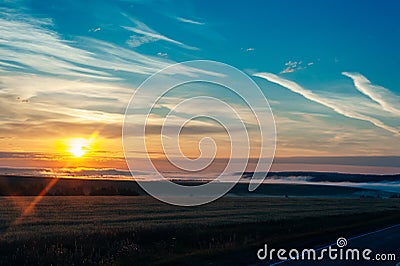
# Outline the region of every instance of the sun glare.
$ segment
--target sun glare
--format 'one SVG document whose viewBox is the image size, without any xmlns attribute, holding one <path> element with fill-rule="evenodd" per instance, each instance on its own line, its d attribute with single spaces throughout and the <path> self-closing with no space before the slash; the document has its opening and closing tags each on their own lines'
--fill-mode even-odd
<svg viewBox="0 0 400 266">
<path fill-rule="evenodd" d="M 81 157 L 84 155 L 89 151 L 90 147 L 90 141 L 82 138 L 74 138 L 69 141 L 69 147 L 68 151 L 75 157 Z"/>
</svg>

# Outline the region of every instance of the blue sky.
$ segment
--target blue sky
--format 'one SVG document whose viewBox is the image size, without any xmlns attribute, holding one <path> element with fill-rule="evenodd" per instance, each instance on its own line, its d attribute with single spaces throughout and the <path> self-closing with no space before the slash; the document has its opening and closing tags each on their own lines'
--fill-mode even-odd
<svg viewBox="0 0 400 266">
<path fill-rule="evenodd" d="M 52 148 L 41 140 L 45 135 L 54 142 L 69 136 L 87 136 L 96 131 L 101 139 L 99 150 L 105 150 L 119 157 L 122 151 L 120 140 L 122 116 L 131 94 L 138 85 L 153 73 L 173 63 L 197 59 L 216 60 L 233 66 L 245 72 L 259 85 L 269 101 L 276 120 L 278 137 L 277 157 L 300 156 L 399 156 L 400 107 L 400 79 L 398 73 L 400 58 L 400 3 L 396 1 L 255 1 L 29 1 L 1 1 L 0 16 L 0 90 L 1 97 L 0 140 L 3 152 L 51 152 Z M 182 99 L 187 95 L 183 93 L 173 97 Z"/>
<path fill-rule="evenodd" d="M 399 58 L 398 48 L 400 40 L 400 34 L 398 13 L 400 6 L 396 1 L 386 1 L 383 5 L 370 1 L 355 1 L 350 5 L 345 1 L 301 1 L 260 1 L 232 2 L 220 1 L 211 4 L 206 1 L 87 1 L 83 3 L 77 1 L 17 1 L 12 6 L 27 6 L 30 14 L 53 20 L 55 29 L 64 39 L 76 41 L 76 37 L 88 37 L 110 42 L 116 45 L 129 48 L 129 44 L 141 53 L 150 55 L 167 54 L 170 59 L 178 62 L 193 59 L 210 59 L 229 63 L 241 69 L 266 70 L 277 73 L 283 69 L 285 63 L 291 60 L 317 63 L 312 75 L 318 75 L 320 80 L 331 80 L 340 75 L 342 71 L 357 71 L 375 81 L 398 92 L 400 81 L 394 78 Z M 128 40 L 133 33 L 123 27 L 135 28 L 135 21 L 183 45 L 179 45 L 171 41 L 144 41 L 134 44 Z M 248 47 L 255 49 L 247 52 Z"/>
</svg>

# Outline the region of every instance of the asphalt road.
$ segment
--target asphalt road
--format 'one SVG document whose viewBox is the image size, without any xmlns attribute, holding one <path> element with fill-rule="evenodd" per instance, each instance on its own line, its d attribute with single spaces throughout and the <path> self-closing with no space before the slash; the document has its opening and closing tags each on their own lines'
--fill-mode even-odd
<svg viewBox="0 0 400 266">
<path fill-rule="evenodd" d="M 335 253 L 339 255 L 340 249 L 343 249 L 343 258 L 345 258 L 347 249 L 359 249 L 360 261 L 350 260 L 331 260 L 327 250 L 324 254 L 324 258 L 322 260 L 314 261 L 310 260 L 300 261 L 289 260 L 285 261 L 280 261 L 272 264 L 266 260 L 257 265 L 274 265 L 278 266 L 297 265 L 383 265 L 400 265 L 400 224 L 393 226 L 358 236 L 346 239 L 347 244 L 341 248 L 338 247 L 335 240 L 333 245 L 328 245 L 317 249 L 317 257 L 321 254 L 321 250 L 330 247 L 339 250 Z M 362 253 L 365 249 L 369 249 L 373 251 L 368 255 L 371 259 L 369 261 L 362 258 Z M 382 258 L 392 256 L 387 254 L 395 254 L 395 260 L 386 261 L 382 261 Z M 289 256 L 287 252 L 285 256 Z M 275 256 L 276 258 L 276 251 Z"/>
</svg>

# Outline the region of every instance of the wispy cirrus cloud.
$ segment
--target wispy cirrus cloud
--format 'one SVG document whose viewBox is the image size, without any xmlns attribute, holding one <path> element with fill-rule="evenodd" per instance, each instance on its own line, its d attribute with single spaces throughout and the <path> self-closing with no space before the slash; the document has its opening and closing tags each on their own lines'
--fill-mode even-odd
<svg viewBox="0 0 400 266">
<path fill-rule="evenodd" d="M 44 17 L 34 17 L 26 10 L 6 8 L 0 8 L 0 70 L 6 75 L 14 75 L 18 73 L 25 73 L 41 75 L 54 75 L 65 78 L 80 78 L 97 82 L 122 82 L 126 81 L 127 74 L 142 75 L 150 75 L 176 62 L 166 59 L 166 54 L 162 53 L 154 56 L 143 54 L 131 49 L 126 48 L 117 44 L 89 37 L 77 36 L 66 38 L 57 31 L 52 19 Z M 189 49 L 195 50 L 196 48 L 162 35 L 141 22 L 125 15 L 130 21 L 134 22 L 135 27 L 125 27 L 130 31 L 141 37 L 146 41 L 162 40 Z M 199 70 L 186 68 L 185 73 L 195 73 Z"/>
<path fill-rule="evenodd" d="M 84 37 L 76 37 L 73 41 L 64 39 L 62 35 L 55 31 L 52 20 L 48 18 L 41 18 L 33 17 L 18 10 L 2 8 L 0 8 L 0 71 L 12 74 L 18 72 L 30 73 L 44 75 L 51 75 L 98 80 L 114 81 L 120 79 L 116 71 L 120 70 L 130 73 L 148 75 L 153 73 L 171 64 L 171 63 L 159 57 L 147 56 L 111 43 L 90 38 Z"/>
<path fill-rule="evenodd" d="M 267 73 L 256 73 L 252 75 L 262 78 L 286 88 L 296 93 L 301 95 L 305 98 L 311 101 L 318 103 L 327 107 L 331 109 L 337 113 L 347 117 L 360 120 L 367 121 L 378 127 L 388 131 L 397 135 L 399 135 L 399 129 L 386 124 L 378 119 L 360 112 L 357 107 L 361 103 L 352 101 L 354 103 L 349 105 L 349 102 L 336 96 L 336 98 L 332 97 L 331 98 L 324 96 L 319 95 L 315 93 L 310 90 L 305 89 L 298 84 L 292 81 L 283 78 L 271 73 Z"/>
<path fill-rule="evenodd" d="M 134 33 L 127 42 L 128 45 L 132 47 L 137 47 L 143 44 L 158 41 L 163 41 L 171 43 L 179 46 L 186 49 L 193 50 L 198 50 L 197 47 L 190 46 L 183 43 L 174 39 L 168 37 L 156 31 L 145 24 L 144 23 L 132 18 L 129 19 L 136 25 L 134 27 L 128 26 L 122 26 L 124 29 Z"/>
<path fill-rule="evenodd" d="M 44 18 L 34 18 L 19 14 L 14 10 L 4 9 L 0 9 L 0 55 L 3 62 L 2 69 L 11 68 L 15 68 L 24 69 L 29 71 L 33 70 L 43 72 L 55 74 L 65 74 L 75 76 L 90 76 L 94 75 L 106 77 L 110 75 L 101 71 L 81 67 L 76 65 L 87 60 L 92 56 L 89 52 L 70 46 L 67 41 L 62 41 L 59 35 L 53 31 L 49 29 L 52 25 L 52 20 Z"/>
<path fill-rule="evenodd" d="M 179 17 L 175 18 L 179 21 L 186 23 L 197 25 L 203 25 L 206 23 L 202 22 L 201 22 L 190 19 Z"/>
<path fill-rule="evenodd" d="M 372 84 L 366 77 L 358 73 L 341 72 L 343 75 L 348 77 L 352 79 L 357 90 L 367 96 L 372 100 L 379 104 L 384 110 L 393 114 L 400 117 L 400 109 L 397 107 L 400 106 L 400 97 L 394 94 L 390 91 L 384 87 Z"/>
</svg>

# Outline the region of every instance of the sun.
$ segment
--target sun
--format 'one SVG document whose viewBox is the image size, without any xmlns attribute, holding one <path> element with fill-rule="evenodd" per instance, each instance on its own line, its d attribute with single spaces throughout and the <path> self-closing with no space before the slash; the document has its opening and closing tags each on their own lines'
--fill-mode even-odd
<svg viewBox="0 0 400 266">
<path fill-rule="evenodd" d="M 82 138 L 74 138 L 69 140 L 69 148 L 68 150 L 73 156 L 78 158 L 81 157 L 87 153 L 90 149 L 90 141 L 86 139 Z"/>
</svg>

